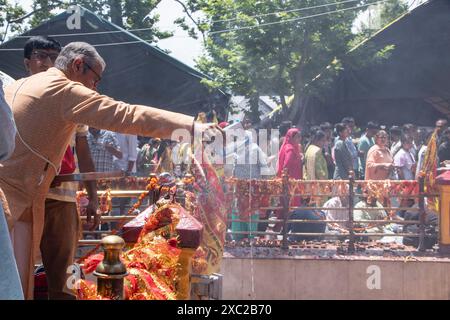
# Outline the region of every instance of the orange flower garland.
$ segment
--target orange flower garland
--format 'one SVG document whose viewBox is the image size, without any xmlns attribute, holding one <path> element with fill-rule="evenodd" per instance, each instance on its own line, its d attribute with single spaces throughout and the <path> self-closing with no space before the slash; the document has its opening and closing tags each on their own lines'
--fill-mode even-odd
<svg viewBox="0 0 450 320">
<path fill-rule="evenodd" d="M 134 300 L 174 300 L 176 296 L 175 286 L 178 262 L 181 251 L 177 246 L 177 240 L 173 238 L 167 240 L 159 234 L 162 232 L 160 226 L 164 226 L 168 229 L 167 236 L 173 236 L 176 225 L 179 221 L 177 205 L 168 205 L 158 208 L 146 225 L 141 234 L 140 239 L 133 248 L 127 251 L 122 254 L 122 259 L 127 268 L 129 275 L 124 279 L 125 299 Z M 101 298 L 96 293 L 96 286 L 80 279 L 77 295 L 79 299 L 97 300 Z M 97 266 L 103 259 L 103 254 L 97 254 L 88 257 L 84 262 L 84 271 L 87 273 L 93 272 Z"/>
<path fill-rule="evenodd" d="M 230 178 L 226 180 L 227 186 L 230 191 L 227 195 L 228 202 L 231 203 L 236 199 L 239 213 L 242 219 L 248 218 L 250 214 L 260 208 L 269 206 L 271 198 L 283 196 L 283 183 L 282 179 L 267 180 L 248 180 L 242 179 Z M 288 195 L 291 199 L 296 196 L 300 196 L 309 197 L 311 205 L 319 205 L 326 197 L 341 196 L 345 197 L 349 195 L 348 187 L 349 183 L 345 180 L 334 180 L 314 181 L 296 180 L 290 179 L 288 187 L 289 192 Z M 374 197 L 381 201 L 386 198 L 402 196 L 417 196 L 419 191 L 417 181 L 411 181 L 383 180 L 381 181 L 355 181 L 354 188 L 363 190 L 367 192 L 369 196 Z"/>
<path fill-rule="evenodd" d="M 147 179 L 148 183 L 146 187 L 146 191 L 145 191 L 138 197 L 138 201 L 128 210 L 127 215 L 131 215 L 132 214 L 141 206 L 142 202 L 149 193 L 159 188 L 158 179 L 157 177 L 151 177 Z M 89 256 L 96 252 L 97 252 L 101 245 L 99 244 L 98 244 L 91 250 L 77 261 L 79 263 L 84 260 Z M 111 233 L 112 235 L 117 234 L 120 229 L 125 225 L 127 221 L 122 221 L 124 222 L 119 223 L 116 229 L 112 230 Z M 77 194 L 77 207 L 78 205 L 79 207 L 78 202 L 80 198 L 82 197 Z"/>
</svg>

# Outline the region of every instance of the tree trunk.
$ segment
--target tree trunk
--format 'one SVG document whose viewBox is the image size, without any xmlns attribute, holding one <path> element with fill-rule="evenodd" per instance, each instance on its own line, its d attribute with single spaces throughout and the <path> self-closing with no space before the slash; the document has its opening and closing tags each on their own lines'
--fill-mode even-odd
<svg viewBox="0 0 450 320">
<path fill-rule="evenodd" d="M 253 124 L 256 124 L 260 122 L 259 103 L 259 93 L 256 93 L 251 96 L 249 100 L 250 108 L 250 113 L 249 115 L 251 120 Z"/>
<path fill-rule="evenodd" d="M 111 22 L 122 28 L 124 27 L 122 17 L 122 9 L 121 0 L 109 0 Z"/>
<path fill-rule="evenodd" d="M 297 71 L 296 76 L 296 82 L 294 88 L 294 99 L 289 110 L 287 114 L 288 119 L 293 121 L 293 123 L 303 126 L 306 122 L 306 110 L 308 98 L 305 94 L 305 84 L 303 72 L 303 65 L 300 65 Z"/>
<path fill-rule="evenodd" d="M 289 120 L 294 121 L 294 119 L 301 110 L 303 106 L 302 102 L 304 97 L 303 96 L 304 83 L 303 70 L 303 65 L 301 60 L 297 69 L 295 77 L 296 81 L 294 87 L 294 98 L 289 109 L 287 107 L 283 114 L 283 120 Z"/>
<path fill-rule="evenodd" d="M 291 107 L 289 111 L 286 115 L 290 120 L 295 121 L 304 122 L 304 118 L 298 115 L 304 115 L 304 103 L 305 99 L 304 94 L 305 81 L 304 70 L 306 64 L 308 63 L 310 55 L 309 48 L 310 43 L 309 38 L 309 33 L 307 29 L 305 29 L 303 35 L 303 39 L 301 49 L 301 53 L 300 60 L 296 69 L 294 77 L 295 81 L 294 88 L 294 99 L 292 103 Z"/>
<path fill-rule="evenodd" d="M 288 106 L 286 101 L 285 96 L 284 94 L 280 94 L 279 96 L 282 108 L 285 110 L 287 110 Z"/>
</svg>

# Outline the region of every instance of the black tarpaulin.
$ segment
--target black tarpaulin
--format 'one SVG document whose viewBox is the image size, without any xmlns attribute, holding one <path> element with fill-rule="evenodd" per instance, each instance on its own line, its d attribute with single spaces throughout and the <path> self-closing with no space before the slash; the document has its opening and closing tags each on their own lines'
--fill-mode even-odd
<svg viewBox="0 0 450 320">
<path fill-rule="evenodd" d="M 206 76 L 132 34 L 103 19 L 86 9 L 81 8 L 81 29 L 70 30 L 67 26 L 67 21 L 71 14 L 65 12 L 55 17 L 35 28 L 5 43 L 0 46 L 0 69 L 16 79 L 27 76 L 23 63 L 23 46 L 29 37 L 35 35 L 50 35 L 63 45 L 75 41 L 83 41 L 94 45 L 107 64 L 106 70 L 98 87 L 99 92 L 120 100 L 135 104 L 142 104 L 193 115 L 201 111 L 207 111 L 213 108 L 223 117 L 226 113 L 228 102 L 228 96 L 220 90 L 211 90 L 201 83 Z"/>
<path fill-rule="evenodd" d="M 354 116 L 358 122 L 363 124 L 373 119 L 386 124 L 400 124 L 409 122 L 425 125 L 432 125 L 437 118 L 450 115 L 450 60 L 448 56 L 450 49 L 450 0 L 432 0 L 419 6 L 375 35 L 354 51 L 363 50 L 368 46 L 380 50 L 390 45 L 395 46 L 390 57 L 382 62 L 363 67 L 356 67 L 353 63 L 353 53 L 348 54 L 344 61 L 344 69 L 337 78 L 328 96 L 321 112 L 327 115 L 327 121 L 339 121 L 345 116 Z"/>
</svg>

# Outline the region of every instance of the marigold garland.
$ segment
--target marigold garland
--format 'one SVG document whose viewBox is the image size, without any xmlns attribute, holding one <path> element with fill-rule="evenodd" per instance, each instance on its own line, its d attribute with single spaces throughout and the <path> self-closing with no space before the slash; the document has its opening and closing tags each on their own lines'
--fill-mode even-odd
<svg viewBox="0 0 450 320">
<path fill-rule="evenodd" d="M 348 196 L 349 181 L 343 180 L 321 180 L 310 181 L 290 179 L 288 183 L 288 194 L 283 194 L 283 183 L 282 179 L 267 180 L 249 180 L 233 178 L 225 180 L 230 191 L 227 195 L 228 203 L 236 202 L 239 214 L 241 219 L 248 219 L 250 215 L 262 207 L 269 207 L 272 199 L 284 196 L 288 196 L 292 199 L 297 196 L 301 196 L 309 199 L 311 205 L 319 206 L 327 197 L 344 196 Z M 366 192 L 369 197 L 374 197 L 382 202 L 388 198 L 402 196 L 417 196 L 419 193 L 419 186 L 417 181 L 404 180 L 406 181 L 391 180 L 371 181 L 354 181 L 355 190 L 360 190 Z"/>
<path fill-rule="evenodd" d="M 168 236 L 174 236 L 174 230 L 179 221 L 178 210 L 177 205 L 159 207 L 152 217 L 155 219 L 150 219 L 142 231 L 138 241 L 131 250 L 125 251 L 122 255 L 122 260 L 130 274 L 124 279 L 125 299 L 134 300 L 174 300 L 176 296 L 175 284 L 177 280 L 177 274 L 178 262 L 181 251 L 177 246 L 178 241 L 174 238 L 166 239 L 160 235 L 162 233 L 161 229 L 168 228 Z M 87 282 L 84 280 L 80 280 L 77 292 L 77 298 L 91 300 L 102 299 L 96 293 L 96 286 Z M 94 271 L 99 263 L 103 260 L 103 253 L 90 256 L 84 261 L 84 270 L 86 274 Z M 164 226 L 164 228 L 157 228 L 160 226 Z"/>
<path fill-rule="evenodd" d="M 158 178 L 154 176 L 150 176 L 152 177 L 147 178 L 147 185 L 144 192 L 139 196 L 137 202 L 128 210 L 127 215 L 131 215 L 141 206 L 142 202 L 145 198 L 150 192 L 158 189 L 165 191 L 167 187 L 160 187 L 158 183 Z M 86 254 L 77 261 L 79 263 L 84 260 L 89 256 L 98 251 L 101 245 L 102 244 L 98 244 Z M 118 233 L 127 222 L 126 220 L 119 223 L 116 229 L 112 230 L 111 233 L 113 235 Z M 83 193 L 79 192 L 77 195 L 77 207 L 81 208 L 80 200 L 81 200 Z M 81 210 L 80 213 L 81 215 Z"/>
</svg>

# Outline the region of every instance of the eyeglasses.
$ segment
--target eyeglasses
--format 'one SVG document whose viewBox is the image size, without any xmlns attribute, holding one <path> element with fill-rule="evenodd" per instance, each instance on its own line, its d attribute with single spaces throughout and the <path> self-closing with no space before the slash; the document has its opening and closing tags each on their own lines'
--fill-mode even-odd
<svg viewBox="0 0 450 320">
<path fill-rule="evenodd" d="M 52 62 L 56 62 L 55 61 L 59 55 L 59 53 L 51 53 L 43 51 L 33 51 L 31 55 L 35 57 L 36 59 L 41 60 L 45 60 L 49 57 Z"/>
<path fill-rule="evenodd" d="M 89 69 L 96 75 L 98 79 L 95 82 L 95 84 L 97 84 L 101 81 L 102 77 L 86 62 L 83 63 L 89 68 L 87 69 Z"/>
</svg>

